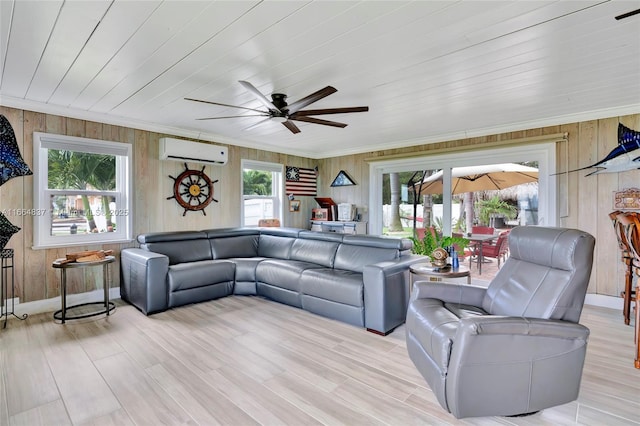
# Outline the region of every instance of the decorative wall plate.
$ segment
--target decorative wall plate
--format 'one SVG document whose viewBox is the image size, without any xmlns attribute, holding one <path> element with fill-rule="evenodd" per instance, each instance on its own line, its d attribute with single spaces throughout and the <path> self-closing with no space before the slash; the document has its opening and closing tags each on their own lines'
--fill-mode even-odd
<svg viewBox="0 0 640 426">
<path fill-rule="evenodd" d="M 201 170 L 189 169 L 187 164 L 184 162 L 185 170 L 176 178 L 170 175 L 168 176 L 174 180 L 173 191 L 173 195 L 167 198 L 168 200 L 174 198 L 180 206 L 184 208 L 183 217 L 189 211 L 200 211 L 206 216 L 204 209 L 213 201 L 218 202 L 213 196 L 214 192 L 213 184 L 219 181 L 217 180 L 212 182 L 208 176 L 204 173 L 205 165 Z"/>
<path fill-rule="evenodd" d="M 628 188 L 621 191 L 614 191 L 614 198 L 613 209 L 616 210 L 626 210 L 624 209 L 636 210 L 640 209 L 640 189 L 636 188 Z"/>
</svg>

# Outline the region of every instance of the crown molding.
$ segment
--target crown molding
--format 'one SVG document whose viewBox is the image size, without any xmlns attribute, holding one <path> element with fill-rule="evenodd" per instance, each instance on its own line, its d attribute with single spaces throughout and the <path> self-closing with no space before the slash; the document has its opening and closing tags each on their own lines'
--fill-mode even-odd
<svg viewBox="0 0 640 426">
<path fill-rule="evenodd" d="M 558 116 L 475 129 L 469 129 L 412 139 L 392 141 L 358 148 L 319 152 L 292 148 L 285 149 L 280 147 L 267 145 L 261 142 L 230 138 L 214 133 L 206 133 L 139 120 L 134 120 L 124 117 L 75 109 L 21 99 L 9 96 L 0 96 L 0 105 L 15 108 L 120 126 L 193 139 L 274 152 L 287 155 L 293 155 L 316 160 L 396 149 L 499 134 L 567 124 L 640 113 L 640 103 Z"/>
</svg>

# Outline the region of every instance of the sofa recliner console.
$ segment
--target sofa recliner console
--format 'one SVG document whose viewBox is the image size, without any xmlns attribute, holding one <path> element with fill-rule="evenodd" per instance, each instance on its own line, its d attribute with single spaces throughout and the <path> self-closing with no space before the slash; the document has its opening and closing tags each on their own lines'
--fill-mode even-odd
<svg viewBox="0 0 640 426">
<path fill-rule="evenodd" d="M 124 249 L 121 254 L 121 297 L 147 315 L 184 305 L 210 300 L 230 295 L 258 295 L 385 335 L 404 322 L 409 298 L 409 266 L 425 258 L 411 254 L 411 240 L 357 235 L 348 235 L 283 228 L 225 228 L 199 231 L 166 232 L 142 234 L 137 239 L 141 247 Z"/>
</svg>

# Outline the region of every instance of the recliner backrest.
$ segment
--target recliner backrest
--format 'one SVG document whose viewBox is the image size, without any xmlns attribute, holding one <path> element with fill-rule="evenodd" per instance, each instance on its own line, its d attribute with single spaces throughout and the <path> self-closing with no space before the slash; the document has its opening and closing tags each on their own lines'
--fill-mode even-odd
<svg viewBox="0 0 640 426">
<path fill-rule="evenodd" d="M 202 231 L 206 233 L 210 243 L 213 259 L 221 259 L 236 258 L 253 257 L 257 256 L 258 250 L 258 241 L 260 233 L 257 228 L 222 228 Z"/>
<path fill-rule="evenodd" d="M 212 259 L 211 247 L 206 233 L 201 231 L 179 231 L 175 232 L 164 232 L 141 234 L 137 239 L 140 244 L 140 248 L 153 252 L 160 253 L 168 256 L 170 265 L 188 262 L 192 262 Z"/>
<path fill-rule="evenodd" d="M 565 320 L 577 323 L 580 317 L 589 281 L 593 259 L 594 237 L 585 232 L 573 229 L 528 226 L 514 228 L 509 237 L 510 256 L 489 286 L 483 301 L 483 309 L 493 315 L 500 315 Z"/>
<path fill-rule="evenodd" d="M 290 259 L 293 244 L 301 231 L 300 229 L 286 228 L 261 228 L 258 247 L 258 256 L 280 259 Z"/>
</svg>

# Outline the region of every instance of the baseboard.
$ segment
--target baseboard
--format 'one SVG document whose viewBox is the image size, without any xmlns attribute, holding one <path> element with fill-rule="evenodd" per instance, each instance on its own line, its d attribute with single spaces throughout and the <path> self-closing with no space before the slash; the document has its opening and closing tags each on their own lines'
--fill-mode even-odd
<svg viewBox="0 0 640 426">
<path fill-rule="evenodd" d="M 24 303 L 15 303 L 14 307 L 16 316 L 32 315 L 49 312 L 54 312 L 61 309 L 61 303 L 60 296 L 57 297 Z M 104 301 L 104 293 L 102 289 L 93 291 L 77 294 L 73 294 L 67 295 L 67 305 L 69 306 L 87 302 Z M 110 288 L 109 296 L 111 300 L 120 298 L 120 287 L 116 288 Z M 9 308 L 11 308 L 11 304 L 9 304 Z"/>
<path fill-rule="evenodd" d="M 53 312 L 60 309 L 61 305 L 59 296 L 53 298 L 23 303 L 15 303 L 15 314 L 20 317 L 24 314 L 33 315 L 40 313 Z M 585 304 L 614 309 L 622 311 L 623 305 L 623 299 L 619 297 L 595 294 L 587 294 L 585 300 Z M 103 300 L 103 290 L 95 290 L 90 292 L 68 295 L 67 300 L 67 305 L 73 305 L 77 304 Z M 120 288 L 110 288 L 110 297 L 111 300 L 120 298 Z"/>
<path fill-rule="evenodd" d="M 623 306 L 623 298 L 619 297 L 605 295 L 595 294 L 587 294 L 585 300 L 585 304 L 602 307 L 614 309 L 618 310 L 622 312 Z"/>
</svg>

